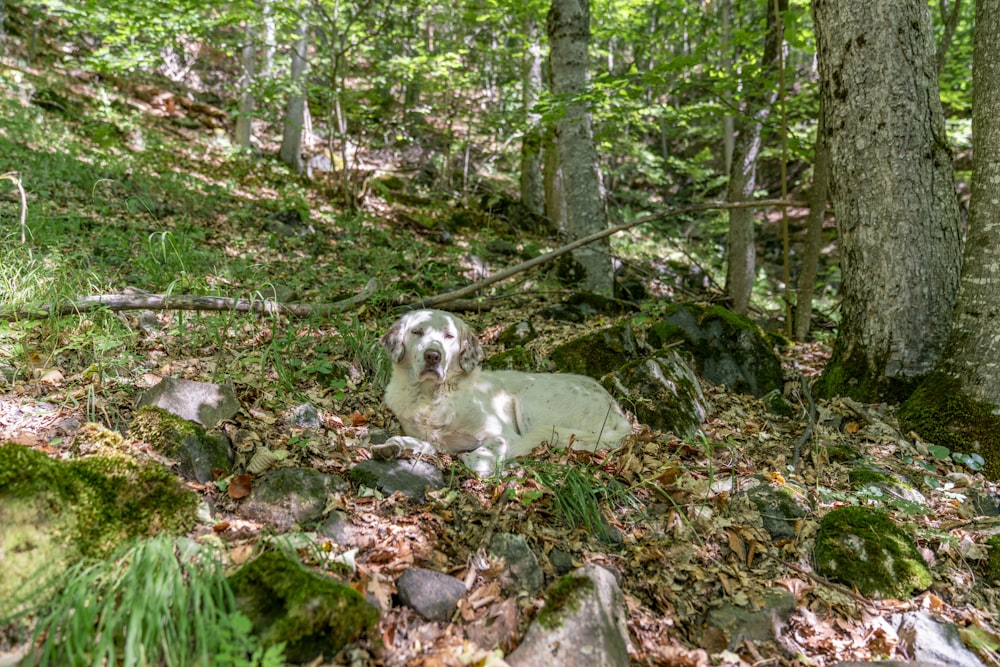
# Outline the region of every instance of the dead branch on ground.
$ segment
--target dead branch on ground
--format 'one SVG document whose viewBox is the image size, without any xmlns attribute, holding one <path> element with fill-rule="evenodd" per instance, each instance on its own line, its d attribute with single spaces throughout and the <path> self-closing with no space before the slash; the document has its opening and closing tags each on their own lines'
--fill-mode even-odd
<svg viewBox="0 0 1000 667">
<path fill-rule="evenodd" d="M 90 296 L 44 304 L 38 307 L 0 308 L 0 319 L 10 321 L 48 318 L 54 316 L 64 316 L 96 310 L 124 311 L 129 310 L 177 310 L 251 312 L 263 315 L 281 314 L 296 317 L 325 316 L 354 308 L 370 299 L 377 289 L 377 280 L 371 279 L 358 294 L 338 302 L 327 304 L 285 304 L 272 300 L 260 298 L 235 298 L 184 294 L 174 295 L 152 294 L 114 294 Z"/>
</svg>

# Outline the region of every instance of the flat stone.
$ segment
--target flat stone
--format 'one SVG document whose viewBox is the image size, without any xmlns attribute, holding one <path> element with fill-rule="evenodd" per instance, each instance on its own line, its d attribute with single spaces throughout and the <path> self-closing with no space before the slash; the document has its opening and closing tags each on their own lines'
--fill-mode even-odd
<svg viewBox="0 0 1000 667">
<path fill-rule="evenodd" d="M 412 608 L 429 621 L 449 621 L 456 611 L 459 600 L 466 594 L 466 588 L 462 581 L 447 574 L 419 567 L 411 567 L 402 574 L 396 583 L 397 593 L 401 602 Z"/>
<path fill-rule="evenodd" d="M 409 459 L 378 460 L 372 459 L 361 462 L 351 469 L 349 476 L 352 481 L 378 490 L 382 493 L 388 495 L 398 492 L 413 500 L 422 501 L 428 488 L 435 490 L 445 486 L 442 473 L 432 465 L 424 461 Z"/>
<path fill-rule="evenodd" d="M 136 406 L 141 407 L 149 405 L 159 407 L 177 416 L 200 424 L 207 429 L 213 428 L 223 421 L 230 419 L 240 411 L 240 404 L 231 385 L 207 383 L 167 377 L 141 395 Z"/>
</svg>

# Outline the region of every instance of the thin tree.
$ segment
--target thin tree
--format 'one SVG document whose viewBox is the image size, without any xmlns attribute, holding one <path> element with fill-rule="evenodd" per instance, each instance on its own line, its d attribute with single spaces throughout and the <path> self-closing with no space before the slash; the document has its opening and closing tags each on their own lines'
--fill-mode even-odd
<svg viewBox="0 0 1000 667">
<path fill-rule="evenodd" d="M 301 152 L 302 136 L 307 114 L 306 75 L 308 64 L 307 56 L 309 29 L 308 19 L 303 15 L 296 29 L 296 38 L 292 45 L 290 79 L 291 91 L 288 98 L 283 126 L 282 142 L 279 153 L 279 159 L 290 167 L 298 174 L 305 170 Z"/>
<path fill-rule="evenodd" d="M 608 222 L 602 181 L 594 139 L 591 115 L 584 97 L 590 87 L 588 81 L 590 24 L 589 0 L 553 0 L 547 19 L 547 29 L 550 45 L 550 76 L 552 93 L 565 104 L 563 114 L 556 124 L 556 142 L 562 187 L 562 197 L 566 215 L 562 229 L 569 238 L 576 239 L 607 228 Z M 585 271 L 584 286 L 591 291 L 611 295 L 613 284 L 609 242 L 607 238 L 578 249 L 573 255 Z M 561 204 L 548 201 L 547 210 L 552 210 Z"/>
<path fill-rule="evenodd" d="M 920 379 L 934 369 L 946 342 L 958 289 L 961 260 L 960 218 L 939 92 L 930 15 L 925 1 L 815 0 L 814 7 L 826 137 L 830 147 L 833 179 L 831 194 L 838 230 L 842 277 L 842 317 L 832 357 L 825 368 L 819 389 L 825 395 L 844 394 L 867 400 L 906 397 Z"/>
<path fill-rule="evenodd" d="M 787 9 L 787 0 L 765 0 L 766 30 L 758 77 L 759 81 L 755 91 L 748 96 L 738 128 L 738 133 L 734 145 L 727 194 L 728 201 L 734 202 L 752 199 L 757 186 L 756 173 L 762 142 L 762 131 L 777 98 L 777 87 L 764 84 L 773 78 L 778 69 L 782 37 L 782 16 Z M 732 307 L 735 312 L 745 314 L 748 309 L 756 271 L 755 223 L 752 209 L 732 209 L 729 215 L 726 291 L 732 300 Z"/>
<path fill-rule="evenodd" d="M 522 203 L 534 214 L 545 215 L 545 201 L 542 154 L 543 129 L 541 115 L 533 109 L 539 100 L 543 86 L 543 76 L 542 72 L 543 58 L 540 36 L 539 18 L 531 5 L 523 8 L 523 28 L 524 50 L 522 65 L 522 101 L 525 125 L 521 148 L 520 190 Z"/>
</svg>

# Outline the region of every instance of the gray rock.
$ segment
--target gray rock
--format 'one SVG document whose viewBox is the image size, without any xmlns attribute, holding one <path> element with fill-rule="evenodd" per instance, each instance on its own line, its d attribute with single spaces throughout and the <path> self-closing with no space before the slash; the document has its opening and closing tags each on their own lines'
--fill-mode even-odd
<svg viewBox="0 0 1000 667">
<path fill-rule="evenodd" d="M 245 518 L 267 524 L 280 531 L 290 530 L 293 526 L 306 524 L 320 520 L 327 505 L 327 496 L 331 493 L 345 491 L 350 487 L 341 477 L 324 473 L 311 468 L 281 468 L 264 474 L 254 482 L 251 494 L 239 507 L 239 514 Z"/>
<path fill-rule="evenodd" d="M 917 660 L 939 664 L 943 667 L 985 667 L 984 663 L 972 651 L 965 647 L 955 626 L 949 623 L 941 622 L 926 612 L 918 611 L 893 616 L 893 621 L 898 621 L 897 632 L 899 639 L 899 650 Z"/>
<path fill-rule="evenodd" d="M 292 428 L 311 430 L 319 430 L 322 426 L 316 406 L 306 403 L 292 408 L 286 415 L 285 420 L 288 426 Z"/>
<path fill-rule="evenodd" d="M 137 407 L 150 406 L 160 407 L 181 418 L 196 422 L 208 429 L 213 428 L 223 421 L 231 418 L 239 412 L 240 404 L 231 385 L 206 383 L 168 377 L 162 379 L 159 383 L 142 394 L 137 403 Z"/>
<path fill-rule="evenodd" d="M 419 501 L 423 500 L 427 489 L 436 490 L 445 486 L 442 473 L 432 465 L 424 461 L 409 459 L 378 460 L 372 459 L 361 462 L 352 469 L 349 474 L 350 479 L 356 483 L 376 489 L 387 495 L 398 492 L 409 498 Z"/>
<path fill-rule="evenodd" d="M 595 666 L 624 667 L 630 665 L 628 633 L 625 622 L 624 597 L 612 573 L 602 567 L 591 564 L 563 577 L 546 592 L 546 605 L 533 619 L 520 645 L 504 658 L 511 667 L 591 667 Z"/>
<path fill-rule="evenodd" d="M 501 577 L 501 584 L 505 590 L 523 590 L 534 596 L 540 591 L 544 584 L 544 575 L 535 555 L 522 535 L 506 533 L 498 533 L 490 540 L 489 551 L 492 555 L 502 558 L 506 564 L 504 573 Z"/>
<path fill-rule="evenodd" d="M 774 541 L 794 539 L 796 535 L 795 528 L 796 522 L 808 515 L 807 497 L 802 490 L 790 483 L 778 488 L 774 487 L 760 476 L 754 476 L 751 481 L 756 484 L 737 495 L 745 495 L 761 515 L 763 527 Z"/>
<path fill-rule="evenodd" d="M 775 640 L 775 629 L 783 626 L 796 606 L 796 601 L 793 594 L 783 589 L 773 588 L 765 591 L 763 608 L 755 609 L 728 604 L 710 611 L 708 615 L 708 624 L 724 632 L 728 640 L 728 648 L 731 650 L 745 641 L 762 642 Z"/>
<path fill-rule="evenodd" d="M 459 600 L 466 594 L 465 584 L 455 577 L 439 572 L 417 567 L 412 567 L 405 571 L 396 582 L 397 591 L 400 601 L 412 608 L 427 620 L 445 622 L 450 620 L 457 608 Z"/>
<path fill-rule="evenodd" d="M 663 319 L 651 326 L 647 333 L 647 342 L 656 349 L 673 344 L 679 344 L 693 355 L 699 376 L 712 383 L 726 386 L 733 390 L 761 397 L 783 386 L 780 360 L 773 349 L 773 345 L 758 325 L 746 318 L 718 306 L 707 307 L 694 304 L 676 304 L 669 307 Z"/>
<path fill-rule="evenodd" d="M 507 349 L 523 346 L 536 339 L 538 335 L 530 320 L 523 320 L 509 326 L 502 332 L 498 336 L 497 341 Z"/>
<path fill-rule="evenodd" d="M 129 427 L 130 436 L 144 440 L 157 452 L 171 459 L 178 461 L 180 474 L 187 479 L 205 484 L 216 479 L 216 470 L 225 475 L 231 471 L 234 456 L 230 441 L 225 434 L 210 434 L 198 423 L 182 418 L 160 407 L 145 406 L 135 411 Z"/>
<path fill-rule="evenodd" d="M 333 540 L 338 544 L 345 547 L 356 547 L 361 546 L 360 536 L 362 531 L 360 530 L 349 521 L 345 513 L 335 509 L 327 518 L 317 530 L 320 535 L 327 537 Z"/>
<path fill-rule="evenodd" d="M 673 433 L 682 438 L 692 437 L 700 434 L 700 426 L 705 421 L 708 404 L 702 392 L 699 381 L 683 356 L 673 351 L 666 351 L 654 356 L 627 364 L 605 378 L 603 384 L 617 399 L 632 409 L 639 421 L 656 430 Z"/>
</svg>

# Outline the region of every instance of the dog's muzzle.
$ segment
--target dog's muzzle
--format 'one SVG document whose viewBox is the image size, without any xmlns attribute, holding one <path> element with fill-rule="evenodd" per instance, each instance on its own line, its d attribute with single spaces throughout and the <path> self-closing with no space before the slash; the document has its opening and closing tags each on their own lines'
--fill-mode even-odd
<svg viewBox="0 0 1000 667">
<path fill-rule="evenodd" d="M 433 348 L 429 348 L 423 352 L 423 358 L 424 364 L 420 373 L 421 377 L 428 375 L 432 375 L 439 378 L 443 376 L 443 370 L 441 366 L 442 354 L 440 350 Z"/>
</svg>

